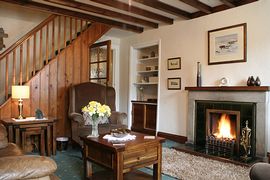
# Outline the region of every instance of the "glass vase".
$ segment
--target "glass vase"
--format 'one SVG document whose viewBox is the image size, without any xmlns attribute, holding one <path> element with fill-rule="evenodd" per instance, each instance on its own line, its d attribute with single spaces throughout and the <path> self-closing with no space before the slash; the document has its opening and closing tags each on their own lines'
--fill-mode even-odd
<svg viewBox="0 0 270 180">
<path fill-rule="evenodd" d="M 91 136 L 94 137 L 98 137 L 99 135 L 98 130 L 99 118 L 93 118 L 92 116 L 92 122 L 93 120 L 92 125 L 92 131 Z"/>
</svg>

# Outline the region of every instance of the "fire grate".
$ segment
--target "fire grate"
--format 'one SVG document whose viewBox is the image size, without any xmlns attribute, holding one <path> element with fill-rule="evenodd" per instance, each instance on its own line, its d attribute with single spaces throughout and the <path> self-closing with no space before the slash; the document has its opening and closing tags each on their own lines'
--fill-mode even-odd
<svg viewBox="0 0 270 180">
<path fill-rule="evenodd" d="M 213 135 L 209 135 L 211 136 L 206 136 L 206 153 L 209 154 L 213 154 L 219 156 L 232 158 L 234 154 L 235 141 L 234 139 L 224 138 L 218 138 Z"/>
</svg>

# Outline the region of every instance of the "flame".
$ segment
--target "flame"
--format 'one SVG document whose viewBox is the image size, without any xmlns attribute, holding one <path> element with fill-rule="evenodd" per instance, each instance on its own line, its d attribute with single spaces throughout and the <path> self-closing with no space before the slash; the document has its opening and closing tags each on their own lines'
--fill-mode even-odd
<svg viewBox="0 0 270 180">
<path fill-rule="evenodd" d="M 218 132 L 214 134 L 217 138 L 224 138 L 235 139 L 235 135 L 231 134 L 230 118 L 228 114 L 222 114 L 218 124 Z"/>
</svg>

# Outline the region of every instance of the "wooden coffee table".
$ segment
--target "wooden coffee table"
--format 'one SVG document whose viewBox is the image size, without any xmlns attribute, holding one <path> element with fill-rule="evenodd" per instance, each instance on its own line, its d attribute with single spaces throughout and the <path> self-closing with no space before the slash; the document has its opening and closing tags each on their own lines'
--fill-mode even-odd
<svg viewBox="0 0 270 180">
<path fill-rule="evenodd" d="M 113 179 L 118 180 L 123 180 L 123 174 L 142 167 L 148 166 L 153 164 L 153 179 L 160 180 L 161 178 L 161 172 L 162 150 L 162 143 L 166 140 L 160 137 L 156 137 L 153 139 L 144 139 L 144 137 L 148 135 L 140 133 L 132 132 L 131 134 L 136 135 L 136 139 L 122 143 L 125 145 L 116 145 L 103 138 L 104 135 L 100 135 L 98 138 L 94 138 L 80 137 L 84 144 L 83 149 L 84 162 L 85 174 L 85 178 L 91 178 L 93 173 L 92 170 L 92 166 L 91 162 L 96 163 L 112 170 L 113 172 Z"/>
</svg>

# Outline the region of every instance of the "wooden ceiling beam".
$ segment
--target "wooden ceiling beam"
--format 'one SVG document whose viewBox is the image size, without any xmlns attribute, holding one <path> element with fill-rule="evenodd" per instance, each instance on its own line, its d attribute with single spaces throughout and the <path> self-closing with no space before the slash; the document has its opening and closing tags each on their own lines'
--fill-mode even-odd
<svg viewBox="0 0 270 180">
<path fill-rule="evenodd" d="M 209 6 L 197 0 L 178 0 L 193 7 L 207 14 L 213 13 L 212 12 L 212 8 Z"/>
<path fill-rule="evenodd" d="M 233 0 L 236 1 L 237 5 L 239 6 L 244 5 L 250 3 L 252 3 L 257 1 L 259 0 Z"/>
<path fill-rule="evenodd" d="M 125 11 L 138 15 L 146 17 L 152 19 L 162 22 L 166 23 L 167 24 L 173 24 L 173 19 L 148 11 L 145 10 L 128 4 L 122 2 L 118 0 L 88 0 L 90 1 L 101 4 L 115 8 L 121 10 Z"/>
<path fill-rule="evenodd" d="M 229 9 L 231 8 L 224 4 L 222 5 L 220 5 L 212 8 L 212 11 L 213 13 L 218 12 Z M 196 18 L 207 15 L 207 14 L 201 11 L 197 11 L 199 12 L 192 13 L 191 17 L 194 18 Z"/>
<path fill-rule="evenodd" d="M 97 22 L 109 25 L 110 26 L 121 29 L 134 32 L 139 33 L 143 32 L 143 28 L 138 26 L 130 25 L 132 24 L 123 23 L 116 21 L 104 18 L 91 15 L 74 11 L 57 7 L 40 3 L 31 1 L 32 0 L 0 0 L 6 2 L 23 6 L 51 13 L 56 14 L 68 16 L 86 20 L 92 22 Z"/>
<path fill-rule="evenodd" d="M 114 18 L 119 19 L 133 23 L 135 23 L 143 25 L 154 28 L 158 28 L 158 24 L 153 22 L 142 19 L 125 14 L 109 10 L 95 6 L 79 2 L 70 0 L 69 1 L 57 0 L 46 0 L 46 1 L 60 5 L 66 6 L 71 8 L 75 8 L 77 9 L 86 11 L 102 15 Z"/>
<path fill-rule="evenodd" d="M 187 19 L 190 19 L 191 13 L 189 13 L 185 11 L 174 7 L 160 1 L 156 0 L 133 0 L 131 1 L 137 2 L 150 7 L 166 12 L 177 16 L 183 17 Z"/>
<path fill-rule="evenodd" d="M 220 0 L 222 3 L 231 8 L 236 7 L 236 4 L 233 2 L 229 0 Z"/>
<path fill-rule="evenodd" d="M 232 8 L 227 5 L 223 4 L 222 5 L 216 6 L 212 8 L 212 13 L 223 11 Z M 251 3 L 258 1 L 259 0 L 234 0 L 234 1 L 233 5 L 234 4 L 237 6 L 239 6 Z M 195 18 L 207 15 L 207 14 L 201 11 L 199 11 L 191 14 L 191 18 Z"/>
</svg>

